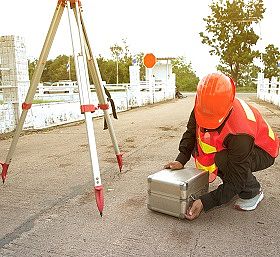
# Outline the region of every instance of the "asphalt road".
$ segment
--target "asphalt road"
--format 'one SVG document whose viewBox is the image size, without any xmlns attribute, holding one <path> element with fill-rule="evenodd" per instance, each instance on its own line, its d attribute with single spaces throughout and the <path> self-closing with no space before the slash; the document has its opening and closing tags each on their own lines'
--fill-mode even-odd
<svg viewBox="0 0 280 257">
<path fill-rule="evenodd" d="M 177 256 L 279 256 L 280 248 L 279 216 L 280 210 L 280 163 L 278 158 L 274 166 L 264 171 L 257 172 L 257 176 L 262 185 L 265 197 L 256 210 L 251 212 L 241 212 L 232 208 L 234 202 L 202 214 L 197 220 L 191 222 L 147 210 L 147 176 L 161 169 L 165 163 L 174 159 L 178 152 L 178 144 L 182 134 L 185 130 L 188 118 L 194 103 L 194 95 L 189 95 L 185 98 L 136 109 L 119 114 L 119 119 L 113 122 L 121 150 L 125 152 L 123 173 L 119 173 L 113 149 L 108 132 L 102 130 L 103 119 L 95 119 L 94 121 L 102 179 L 105 186 L 105 207 L 102 219 L 99 215 L 92 190 L 92 179 L 86 135 L 85 123 L 64 126 L 21 136 L 5 184 L 0 186 L 0 256 L 49 256 L 53 257 L 64 256 L 93 256 L 97 257 L 146 256 L 168 257 Z M 260 101 L 250 94 L 239 95 L 250 102 L 260 110 L 276 131 L 280 132 L 280 109 Z M 0 159 L 5 160 L 11 139 L 0 140 Z M 210 188 L 215 188 L 220 181 L 215 181 Z"/>
</svg>

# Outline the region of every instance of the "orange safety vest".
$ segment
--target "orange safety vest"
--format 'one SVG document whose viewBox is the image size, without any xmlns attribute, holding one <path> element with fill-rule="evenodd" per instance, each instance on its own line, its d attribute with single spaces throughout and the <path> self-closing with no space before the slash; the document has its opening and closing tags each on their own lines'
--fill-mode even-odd
<svg viewBox="0 0 280 257">
<path fill-rule="evenodd" d="M 274 158 L 278 156 L 279 150 L 279 138 L 272 130 L 269 124 L 266 122 L 257 109 L 249 105 L 240 99 L 236 98 L 233 104 L 233 108 L 220 133 L 216 131 L 203 132 L 197 124 L 197 129 L 196 133 L 197 139 L 197 153 L 194 157 L 197 168 L 209 172 L 209 182 L 213 182 L 217 176 L 218 168 L 216 165 L 214 160 L 216 152 L 218 152 L 225 149 L 224 140 L 229 134 L 235 135 L 242 134 L 246 134 L 252 136 L 254 139 L 254 143 L 268 153 Z"/>
</svg>

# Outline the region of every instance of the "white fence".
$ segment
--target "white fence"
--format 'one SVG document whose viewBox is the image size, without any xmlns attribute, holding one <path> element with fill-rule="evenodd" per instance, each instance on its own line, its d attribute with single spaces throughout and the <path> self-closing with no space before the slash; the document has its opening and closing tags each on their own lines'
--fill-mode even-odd
<svg viewBox="0 0 280 257">
<path fill-rule="evenodd" d="M 34 98 L 35 100 L 45 102 L 38 104 L 33 104 L 28 114 L 26 121 L 24 125 L 24 129 L 39 129 L 81 120 L 84 118 L 80 111 L 79 95 L 76 90 L 73 89 L 63 93 L 51 93 L 51 88 L 44 88 L 41 84 Z M 173 85 L 166 85 L 160 82 L 154 83 L 150 83 L 146 81 L 142 81 L 137 87 L 126 84 L 120 84 L 116 85 L 108 84 L 106 85 L 115 103 L 116 111 L 119 112 L 127 110 L 132 108 L 151 104 L 169 99 L 175 98 L 175 80 Z M 18 116 L 15 112 L 14 106 L 16 103 L 4 103 L 0 105 L 0 133 L 5 133 L 14 130 L 17 123 Z M 92 102 L 96 107 L 98 104 L 98 100 L 94 89 L 92 87 Z M 103 115 L 102 110 L 97 110 L 93 115 L 94 117 Z M 0 100 L 4 100 L 2 99 L 0 93 Z"/>
<path fill-rule="evenodd" d="M 175 98 L 175 87 L 166 87 L 165 83 L 161 82 L 156 82 L 151 84 L 150 86 L 149 81 L 140 81 L 140 84 L 134 87 L 127 83 L 123 84 L 106 84 L 105 86 L 109 91 L 113 99 L 113 100 L 117 102 L 117 107 L 121 106 L 121 110 L 136 107 L 142 106 L 147 104 L 151 104 L 165 100 Z M 78 102 L 79 100 L 78 87 L 76 86 L 67 87 L 51 86 L 45 86 L 41 84 L 38 87 L 37 92 L 34 98 L 35 100 L 50 101 L 65 101 Z M 95 92 L 94 86 L 91 86 L 91 90 L 93 99 L 93 103 L 98 101 Z"/>
<path fill-rule="evenodd" d="M 264 77 L 263 73 L 259 73 L 258 76 L 257 94 L 258 95 L 256 96 L 262 100 L 272 103 L 278 106 L 280 106 L 280 81 L 273 77 L 270 81 L 268 78 L 264 78 Z"/>
</svg>

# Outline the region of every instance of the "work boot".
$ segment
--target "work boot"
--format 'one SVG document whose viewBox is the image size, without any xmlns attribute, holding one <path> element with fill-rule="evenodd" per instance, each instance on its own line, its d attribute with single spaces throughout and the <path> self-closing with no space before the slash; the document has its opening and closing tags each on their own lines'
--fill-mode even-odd
<svg viewBox="0 0 280 257">
<path fill-rule="evenodd" d="M 234 208 L 238 210 L 248 211 L 253 210 L 254 210 L 262 199 L 263 199 L 264 195 L 262 189 L 255 197 L 248 199 L 243 199 L 239 198 L 235 203 Z"/>
</svg>

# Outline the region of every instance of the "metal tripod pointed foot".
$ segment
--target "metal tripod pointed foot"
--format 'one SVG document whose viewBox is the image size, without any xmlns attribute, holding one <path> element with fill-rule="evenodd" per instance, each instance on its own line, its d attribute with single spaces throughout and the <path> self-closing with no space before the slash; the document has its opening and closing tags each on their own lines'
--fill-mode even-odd
<svg viewBox="0 0 280 257">
<path fill-rule="evenodd" d="M 2 171 L 1 175 L 3 183 L 3 185 L 6 179 L 8 169 L 9 165 L 10 164 L 5 163 L 1 163 L 0 161 L 0 163 L 2 167 Z"/>
<path fill-rule="evenodd" d="M 103 185 L 99 185 L 101 186 L 96 186 L 94 187 L 95 193 L 96 202 L 101 218 L 102 216 L 104 205 L 104 198 L 103 189 Z"/>
<path fill-rule="evenodd" d="M 123 158 L 122 160 L 123 153 L 118 154 L 116 155 L 119 168 L 120 172 L 122 171 L 123 163 Z"/>
</svg>

